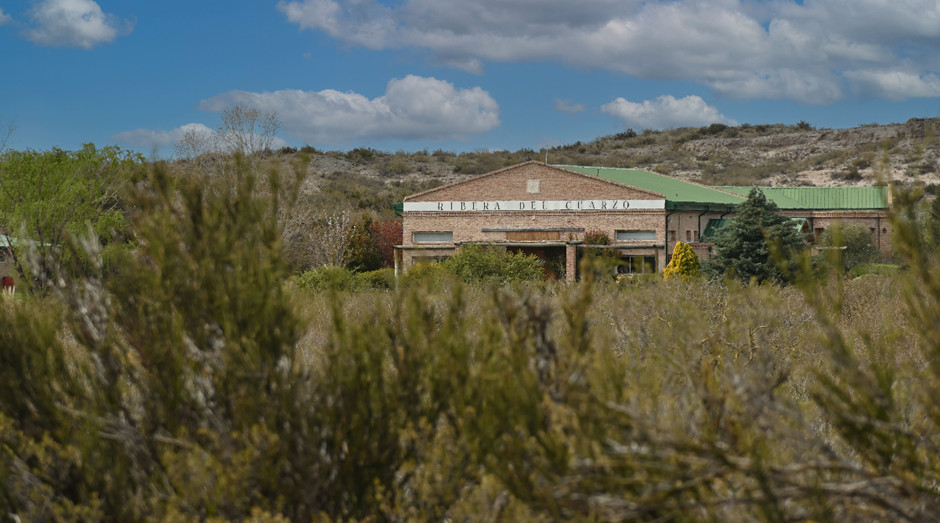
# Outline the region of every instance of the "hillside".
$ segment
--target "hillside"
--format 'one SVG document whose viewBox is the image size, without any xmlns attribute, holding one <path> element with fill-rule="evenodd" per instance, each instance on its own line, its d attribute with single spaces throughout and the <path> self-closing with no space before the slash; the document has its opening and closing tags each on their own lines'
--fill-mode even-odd
<svg viewBox="0 0 940 523">
<path fill-rule="evenodd" d="M 630 130 L 617 134 L 540 151 L 529 150 L 456 153 L 443 151 L 407 153 L 388 153 L 367 149 L 323 152 L 310 148 L 304 148 L 310 159 L 307 192 L 329 191 L 339 185 L 360 186 L 351 191 L 367 198 L 402 194 L 461 179 L 527 160 L 545 160 L 546 152 L 549 163 L 639 168 L 674 176 L 682 179 L 717 185 L 774 185 L 843 186 L 876 184 L 888 179 L 897 183 L 924 183 L 931 192 L 940 180 L 937 173 L 940 150 L 937 133 L 940 119 L 914 119 L 902 124 L 879 125 L 875 124 L 849 129 L 815 129 L 804 123 L 797 125 L 745 125 L 734 127 L 717 124 L 697 129 L 687 128 L 637 133 Z M 301 152 L 288 148 L 277 154 L 284 161 Z"/>
</svg>

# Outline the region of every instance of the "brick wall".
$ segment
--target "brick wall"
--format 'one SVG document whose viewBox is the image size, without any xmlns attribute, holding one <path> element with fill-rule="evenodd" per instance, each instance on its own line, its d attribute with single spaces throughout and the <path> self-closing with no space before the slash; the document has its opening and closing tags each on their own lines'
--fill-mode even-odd
<svg viewBox="0 0 940 523">
<path fill-rule="evenodd" d="M 537 162 L 528 162 L 407 197 L 405 202 L 438 201 L 530 200 L 651 199 L 663 199 L 661 195 L 628 187 L 599 178 L 550 166 Z M 538 192 L 529 192 L 532 188 L 528 182 L 533 180 L 538 180 Z"/>
<path fill-rule="evenodd" d="M 830 228 L 836 222 L 857 224 L 870 230 L 872 235 L 873 244 L 886 256 L 891 256 L 893 249 L 892 238 L 893 228 L 886 210 L 833 210 L 831 211 L 784 211 L 779 213 L 786 216 L 807 218 L 814 233 Z"/>
<path fill-rule="evenodd" d="M 514 210 L 445 212 L 405 212 L 403 219 L 403 267 L 411 266 L 413 257 L 426 255 L 424 250 L 435 245 L 415 243 L 413 237 L 414 232 L 452 232 L 454 245 L 469 242 L 502 242 L 517 241 L 522 231 L 537 232 L 547 237 L 547 229 L 558 233 L 553 242 L 578 242 L 583 240 L 585 232 L 602 231 L 613 240 L 618 230 L 641 230 L 656 231 L 656 240 L 630 244 L 649 246 L 646 252 L 659 254 L 658 266 L 665 263 L 663 248 L 653 249 L 654 244 L 662 245 L 666 241 L 663 227 L 665 210 L 660 209 L 585 210 L 523 211 Z M 404 202 L 535 201 L 606 200 L 663 200 L 661 195 L 535 162 L 529 162 L 408 197 Z M 420 248 L 407 248 L 413 245 Z"/>
</svg>

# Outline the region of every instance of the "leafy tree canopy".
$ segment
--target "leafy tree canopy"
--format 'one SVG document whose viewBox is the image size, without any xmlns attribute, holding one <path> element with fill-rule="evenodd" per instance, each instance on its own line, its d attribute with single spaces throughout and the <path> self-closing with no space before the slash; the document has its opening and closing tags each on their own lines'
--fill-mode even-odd
<svg viewBox="0 0 940 523">
<path fill-rule="evenodd" d="M 346 268 L 356 272 L 365 272 L 377 270 L 382 267 L 382 260 L 378 251 L 372 231 L 373 221 L 371 216 L 365 213 L 359 221 L 351 226 L 347 236 L 347 245 L 344 258 Z"/>
<path fill-rule="evenodd" d="M 118 193 L 135 170 L 144 164 L 141 155 L 110 146 L 99 149 L 92 144 L 86 144 L 81 150 L 67 151 L 56 148 L 46 152 L 32 151 L 9 151 L 0 156 L 0 233 L 25 239 L 14 251 L 14 261 L 18 272 L 26 279 L 27 273 L 42 280 L 48 274 L 53 256 L 67 235 L 87 231 L 89 227 L 98 235 L 106 240 L 116 231 L 125 229 L 124 216 L 119 204 Z M 22 252 L 23 245 L 35 247 L 38 252 L 36 270 L 30 271 L 25 268 Z"/>
<path fill-rule="evenodd" d="M 800 250 L 804 244 L 802 237 L 790 219 L 777 213 L 778 208 L 758 188 L 752 188 L 746 201 L 738 207 L 736 216 L 723 228 L 714 242 L 717 250 L 708 263 L 707 270 L 713 274 L 729 274 L 745 283 L 755 279 L 758 283 L 766 281 L 777 282 L 785 279 L 778 260 L 788 260 L 795 251 Z"/>
<path fill-rule="evenodd" d="M 847 271 L 859 265 L 876 262 L 881 255 L 873 242 L 871 230 L 861 225 L 848 223 L 843 224 L 837 223 L 826 229 L 820 237 L 819 245 L 823 247 L 837 248 L 842 267 Z"/>
</svg>

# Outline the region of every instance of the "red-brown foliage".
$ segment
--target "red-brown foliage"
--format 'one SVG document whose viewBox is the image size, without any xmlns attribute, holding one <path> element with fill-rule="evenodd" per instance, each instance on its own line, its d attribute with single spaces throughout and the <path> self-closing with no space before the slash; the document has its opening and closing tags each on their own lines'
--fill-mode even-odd
<svg viewBox="0 0 940 523">
<path fill-rule="evenodd" d="M 370 225 L 370 231 L 377 250 L 382 262 L 383 267 L 394 267 L 395 251 L 393 247 L 402 243 L 403 239 L 402 226 L 402 222 L 400 218 L 394 218 L 383 221 L 373 221 Z"/>
</svg>

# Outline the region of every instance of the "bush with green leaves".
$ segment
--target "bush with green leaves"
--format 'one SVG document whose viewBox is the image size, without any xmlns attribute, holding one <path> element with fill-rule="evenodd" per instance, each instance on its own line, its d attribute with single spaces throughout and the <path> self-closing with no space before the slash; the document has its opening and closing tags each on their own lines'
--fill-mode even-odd
<svg viewBox="0 0 940 523">
<path fill-rule="evenodd" d="M 70 237 L 92 231 L 105 243 L 120 243 L 126 239 L 126 220 L 120 196 L 126 185 L 143 173 L 143 163 L 141 155 L 111 146 L 100 149 L 89 143 L 79 150 L 68 151 L 55 148 L 49 151 L 8 151 L 0 157 L 0 234 L 21 238 L 20 242 L 11 249 L 14 265 L 23 282 L 28 282 L 30 290 L 47 285 Z"/>
<path fill-rule="evenodd" d="M 298 288 L 305 290 L 317 292 L 329 290 L 344 291 L 353 291 L 360 290 L 361 285 L 353 271 L 344 267 L 327 266 L 317 268 L 308 270 L 295 277 L 293 281 Z"/>
<path fill-rule="evenodd" d="M 236 186 L 217 186 L 157 169 L 131 198 L 130 227 L 139 243 L 111 272 L 92 262 L 66 272 L 52 295 L 0 297 L 0 333 L 0 518 L 13 520 L 412 521 L 442 520 L 543 521 L 932 521 L 940 519 L 940 420 L 936 400 L 940 392 L 940 270 L 940 222 L 913 209 L 916 197 L 901 194 L 893 226 L 909 270 L 887 276 L 804 278 L 786 287 L 650 277 L 624 287 L 600 286 L 590 278 L 572 284 L 468 285 L 451 279 L 440 286 L 404 284 L 398 293 L 309 293 L 289 284 L 279 232 L 277 190 L 260 195 L 250 171 L 230 179 Z M 70 246 L 94 262 L 101 243 L 92 235 Z M 446 276 L 446 263 L 411 268 Z"/>
<path fill-rule="evenodd" d="M 580 278 L 588 277 L 596 279 L 604 279 L 613 277 L 617 271 L 617 267 L 621 262 L 620 255 L 616 250 L 604 247 L 612 244 L 609 234 L 601 230 L 590 230 L 585 232 L 583 239 L 583 246 L 578 249 L 578 273 Z"/>
<path fill-rule="evenodd" d="M 405 288 L 428 287 L 438 289 L 442 289 L 455 281 L 455 276 L 450 272 L 440 263 L 418 263 L 410 267 L 404 275 L 399 275 L 399 283 L 400 287 Z"/>
<path fill-rule="evenodd" d="M 822 233 L 818 244 L 824 252 L 828 251 L 832 260 L 846 271 L 850 271 L 857 266 L 877 262 L 882 256 L 873 242 L 872 234 L 868 228 L 857 224 L 836 222 Z"/>
<path fill-rule="evenodd" d="M 366 213 L 357 222 L 352 224 L 348 230 L 344 258 L 345 267 L 356 272 L 366 272 L 381 269 L 383 261 L 379 253 L 373 233 L 373 218 Z"/>
<path fill-rule="evenodd" d="M 465 245 L 453 256 L 442 263 L 444 269 L 466 283 L 490 283 L 503 284 L 523 282 L 539 281 L 543 279 L 542 262 L 538 257 L 519 252 L 512 252 L 504 248 L 493 246 L 471 245 Z"/>
<path fill-rule="evenodd" d="M 370 290 L 388 290 L 394 288 L 394 271 L 390 269 L 381 269 L 364 272 L 356 272 L 344 267 L 323 266 L 319 268 L 308 270 L 292 279 L 294 285 L 299 289 L 315 292 L 334 291 L 352 292 Z"/>
<path fill-rule="evenodd" d="M 389 290 L 395 288 L 395 269 L 387 268 L 364 272 L 357 273 L 356 278 L 361 282 L 363 287 L 367 289 L 378 290 Z"/>
</svg>

